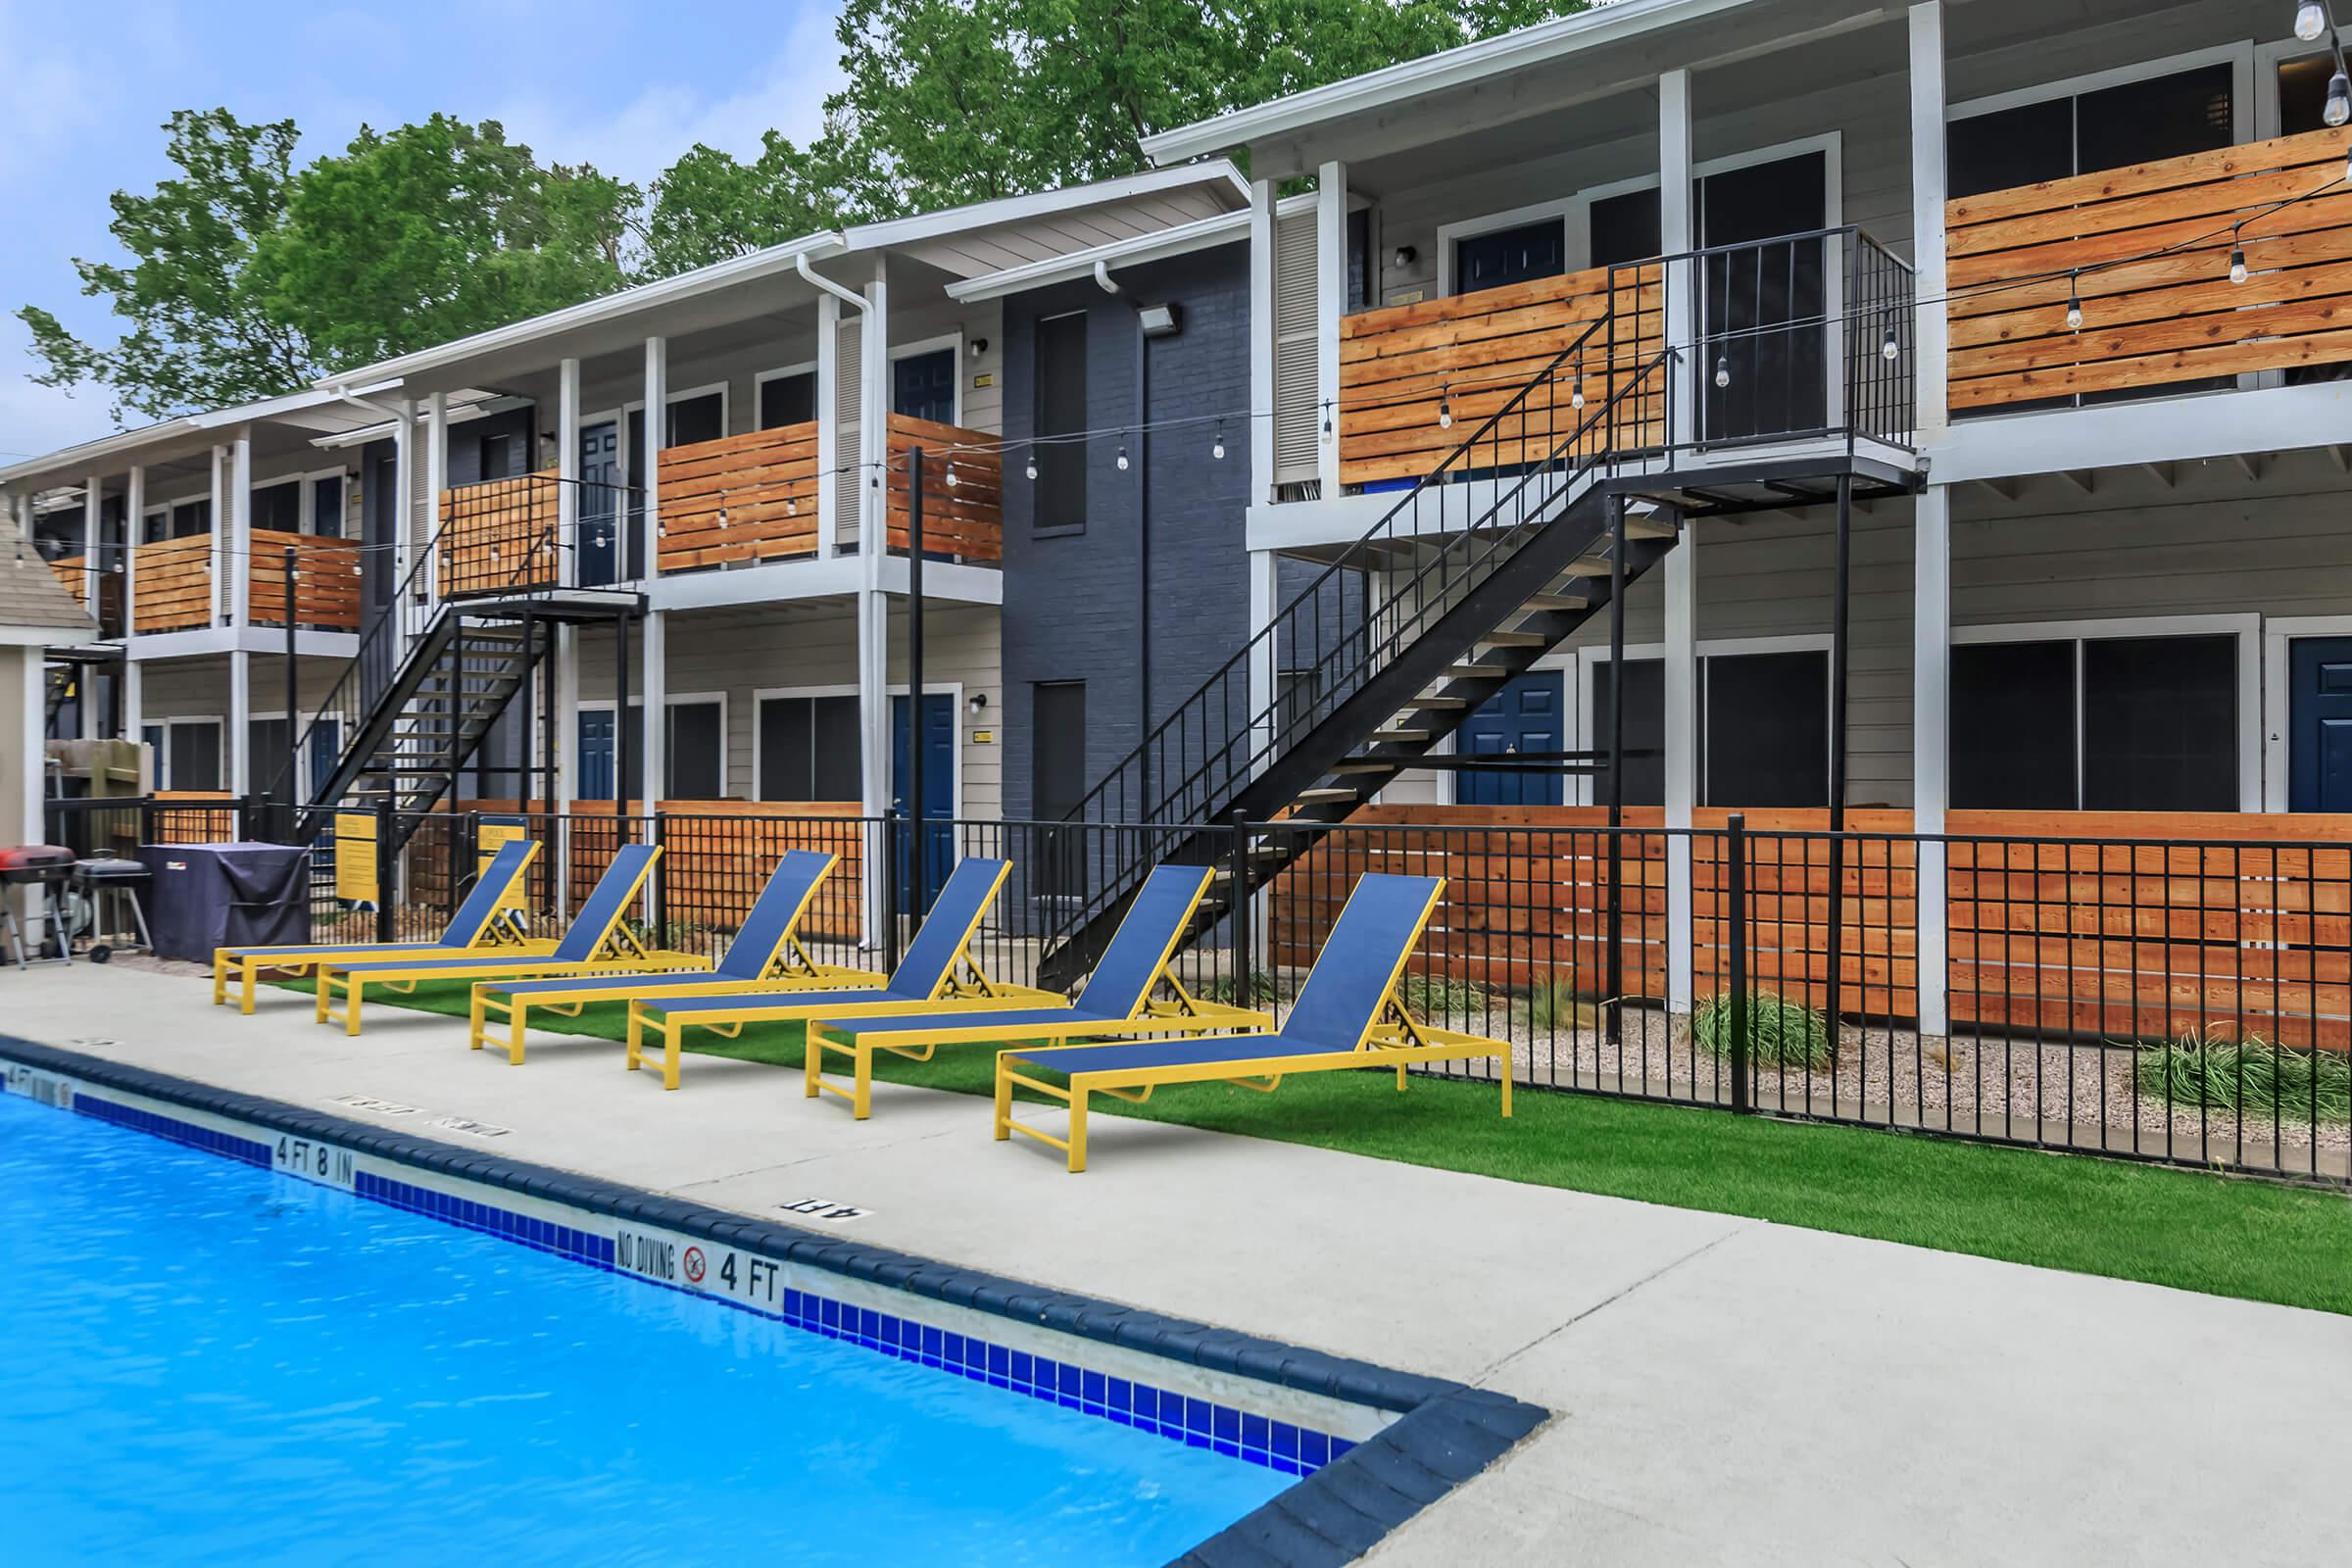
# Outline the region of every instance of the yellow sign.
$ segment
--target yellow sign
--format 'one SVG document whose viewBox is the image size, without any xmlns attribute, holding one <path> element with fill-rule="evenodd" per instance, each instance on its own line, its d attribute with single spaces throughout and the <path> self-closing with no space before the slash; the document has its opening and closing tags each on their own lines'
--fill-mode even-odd
<svg viewBox="0 0 2352 1568">
<path fill-rule="evenodd" d="M 376 818 L 372 812 L 336 812 L 333 829 L 336 899 L 355 904 L 374 904 L 377 900 L 377 868 Z"/>
<path fill-rule="evenodd" d="M 971 744 L 992 744 L 994 740 L 993 730 L 973 730 L 970 735 Z"/>
<path fill-rule="evenodd" d="M 482 820 L 477 827 L 477 877 L 486 872 L 499 850 L 507 843 L 528 839 L 528 825 L 521 821 L 504 821 Z M 516 877 L 500 903 L 498 912 L 527 910 L 527 877 Z"/>
</svg>

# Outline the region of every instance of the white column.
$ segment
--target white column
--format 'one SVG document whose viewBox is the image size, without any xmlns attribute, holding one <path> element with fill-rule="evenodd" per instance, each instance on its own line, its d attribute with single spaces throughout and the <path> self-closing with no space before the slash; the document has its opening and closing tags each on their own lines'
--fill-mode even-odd
<svg viewBox="0 0 2352 1568">
<path fill-rule="evenodd" d="M 1941 0 L 1923 0 L 1909 9 L 1913 242 L 1914 277 L 1917 301 L 1914 354 L 1918 438 L 1924 442 L 1942 432 L 1948 424 L 1948 321 L 1943 301 L 1946 290 L 1945 206 L 1947 189 L 1946 135 L 1946 92 Z"/>
<path fill-rule="evenodd" d="M 251 564 L 253 556 L 251 514 L 252 460 L 250 428 L 241 428 L 233 445 L 233 473 L 230 497 L 231 529 L 227 549 L 229 560 L 229 621 L 237 627 L 246 627 L 250 619 Z"/>
<path fill-rule="evenodd" d="M 1275 451 L 1274 420 L 1275 306 L 1274 301 L 1276 182 L 1264 179 L 1252 181 L 1250 233 L 1249 401 L 1250 412 L 1249 448 L 1250 466 L 1250 503 L 1268 504 L 1274 496 Z"/>
<path fill-rule="evenodd" d="M 1319 437 L 1317 465 L 1322 496 L 1328 500 L 1340 495 L 1338 402 L 1340 383 L 1340 322 L 1347 310 L 1347 226 L 1348 187 L 1346 164 L 1334 160 L 1319 166 L 1317 200 L 1317 288 L 1316 395 Z"/>
<path fill-rule="evenodd" d="M 227 546 L 231 532 L 227 492 L 227 454 L 224 446 L 215 445 L 211 450 L 210 524 L 211 528 L 211 622 L 216 625 L 224 623 L 228 570 Z"/>
<path fill-rule="evenodd" d="M 122 612 L 126 662 L 131 659 L 135 632 L 138 552 L 143 536 L 146 485 L 144 465 L 134 464 L 128 468 L 125 507 L 125 520 L 122 567 Z M 132 725 L 125 739 L 138 739 L 136 726 Z"/>
<path fill-rule="evenodd" d="M 665 722 L 666 683 L 666 612 L 650 612 L 641 622 L 641 653 L 642 735 L 639 748 L 646 797 L 650 804 L 664 795 L 666 727 Z M 725 794 L 725 736 L 721 736 L 722 773 L 719 793 Z"/>
<path fill-rule="evenodd" d="M 1253 775 L 1261 770 L 1275 737 L 1269 715 L 1277 697 L 1277 652 L 1270 638 L 1261 644 L 1256 640 L 1273 622 L 1279 608 L 1279 556 L 1271 551 L 1253 551 L 1249 554 L 1248 580 L 1250 628 L 1252 652 L 1247 674 L 1252 727 L 1251 746 Z"/>
<path fill-rule="evenodd" d="M 559 389 L 558 468 L 558 553 L 556 580 L 565 585 L 577 584 L 577 551 L 574 547 L 577 533 L 578 483 L 580 476 L 581 369 L 579 360 L 569 357 L 561 361 Z M 566 754 L 564 764 L 568 771 L 571 758 Z"/>
<path fill-rule="evenodd" d="M 858 629 L 862 798 L 867 814 L 880 814 L 892 801 L 890 711 L 887 679 L 887 604 L 881 588 L 881 567 L 887 552 L 889 373 L 886 282 L 880 276 L 865 289 L 868 305 L 860 333 L 861 386 L 859 473 L 861 584 Z"/>
<path fill-rule="evenodd" d="M 21 689 L 18 695 L 20 726 L 16 755 L 22 759 L 23 776 L 15 783 L 23 792 L 22 812 L 13 837 L 20 844 L 45 843 L 46 664 L 40 648 L 9 649 L 21 675 Z M 31 898 L 29 889 L 18 908 L 31 914 L 43 908 L 45 902 Z M 13 896 L 10 891 L 0 889 L 0 900 Z M 0 658 L 0 668 L 6 668 L 8 661 Z M 39 940 L 28 931 L 27 940 Z"/>
<path fill-rule="evenodd" d="M 1698 721 L 1696 524 L 1685 521 L 1682 538 L 1664 561 L 1664 821 L 1669 830 L 1690 828 L 1697 788 Z M 1693 912 L 1691 842 L 1688 836 L 1668 837 L 1668 996 L 1670 1011 L 1688 1011 L 1694 1002 L 1691 919 Z"/>
<path fill-rule="evenodd" d="M 830 561 L 837 552 L 839 527 L 839 487 L 835 474 L 840 463 L 839 370 L 840 302 L 830 294 L 821 294 L 817 301 L 817 338 L 815 382 L 817 560 Z"/>
<path fill-rule="evenodd" d="M 568 811 L 576 798 L 579 737 L 577 714 L 579 700 L 579 629 L 571 624 L 557 627 L 554 673 L 557 712 L 555 810 Z"/>
<path fill-rule="evenodd" d="M 119 739 L 136 743 L 143 739 L 143 665 L 136 658 L 126 657 L 122 669 L 123 692 L 122 696 L 123 730 Z"/>
<path fill-rule="evenodd" d="M 437 522 L 443 504 L 442 498 L 449 485 L 448 403 L 446 393 L 437 391 L 426 397 L 422 431 L 424 487 L 433 518 Z M 437 577 L 439 551 L 428 546 L 424 569 L 427 599 L 438 599 Z M 437 527 L 427 530 L 429 536 L 438 531 Z"/>
<path fill-rule="evenodd" d="M 666 338 L 649 337 L 645 344 L 644 376 L 644 451 L 631 457 L 638 473 L 635 482 L 641 508 L 641 556 L 649 580 L 655 573 L 660 519 L 659 456 L 666 444 Z M 649 748 L 647 753 L 649 791 L 660 775 L 649 768 L 657 750 Z M 649 702 L 647 709 L 649 731 L 659 710 Z M 620 551 L 622 576 L 626 576 L 627 550 Z"/>
<path fill-rule="evenodd" d="M 98 565 L 103 493 L 101 475 L 91 474 L 85 479 L 82 535 L 83 551 L 84 604 L 94 615 L 98 607 Z M 91 737 L 85 714 L 85 738 Z"/>
<path fill-rule="evenodd" d="M 1949 486 L 1929 485 L 1914 502 L 1913 799 L 1914 831 L 1921 836 L 1944 833 L 1948 799 L 1949 651 L 1951 638 Z M 1948 1034 L 1945 851 L 1943 845 L 1922 841 L 1917 846 L 1916 938 L 1919 1032 L 1923 1037 Z"/>
<path fill-rule="evenodd" d="M 415 466 L 417 455 L 413 404 L 408 398 L 393 400 L 396 412 L 393 433 L 395 445 L 395 495 L 393 499 L 393 555 L 390 565 L 396 595 L 391 608 L 405 644 L 411 622 L 404 595 L 397 590 L 406 583 L 412 549 L 412 526 Z"/>
<path fill-rule="evenodd" d="M 1695 247 L 1690 74 L 1687 68 L 1662 73 L 1658 81 L 1661 247 L 1667 256 L 1687 253 Z M 1706 373 L 1697 340 L 1696 269 L 1687 261 L 1671 266 L 1666 282 L 1668 305 L 1665 326 L 1668 345 L 1683 354 L 1672 369 L 1673 395 L 1669 409 L 1670 442 L 1680 447 L 1695 437 L 1697 376 Z"/>
<path fill-rule="evenodd" d="M 227 730 L 228 764 L 227 789 L 232 795 L 243 796 L 250 791 L 251 655 L 241 650 L 230 652 L 228 665 L 229 697 Z"/>
</svg>

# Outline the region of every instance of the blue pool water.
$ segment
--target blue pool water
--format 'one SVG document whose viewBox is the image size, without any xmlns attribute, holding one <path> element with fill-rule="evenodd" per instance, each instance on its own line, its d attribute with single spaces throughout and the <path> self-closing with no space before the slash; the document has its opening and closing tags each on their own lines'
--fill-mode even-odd
<svg viewBox="0 0 2352 1568">
<path fill-rule="evenodd" d="M 0 1288 L 10 1341 L 0 1372 L 0 1555 L 13 1564 L 75 1561 L 399 1563 L 463 1551 L 469 1560 L 569 1563 L 1160 1564 L 1254 1508 L 1289 1483 L 1270 1471 L 320 1188 L 0 1094 Z"/>
</svg>

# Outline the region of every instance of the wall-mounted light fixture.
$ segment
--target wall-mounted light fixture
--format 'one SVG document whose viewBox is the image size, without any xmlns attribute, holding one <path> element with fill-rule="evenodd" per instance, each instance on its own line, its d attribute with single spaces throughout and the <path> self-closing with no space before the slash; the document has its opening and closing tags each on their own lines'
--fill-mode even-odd
<svg viewBox="0 0 2352 1568">
<path fill-rule="evenodd" d="M 1181 329 L 1181 310 L 1173 303 L 1144 305 L 1137 310 L 1138 320 L 1145 337 L 1155 338 L 1176 335 Z"/>
<path fill-rule="evenodd" d="M 1398 245 L 1393 253 L 1393 265 L 1400 269 L 1411 266 L 1417 258 L 1417 250 L 1412 245 Z"/>
<path fill-rule="evenodd" d="M 967 699 L 966 708 L 969 714 L 976 717 L 984 711 L 988 705 L 988 698 L 985 693 L 975 692 Z"/>
<path fill-rule="evenodd" d="M 976 360 L 984 356 L 989 346 L 989 340 L 984 337 L 975 337 L 969 341 L 968 350 L 971 358 Z"/>
</svg>

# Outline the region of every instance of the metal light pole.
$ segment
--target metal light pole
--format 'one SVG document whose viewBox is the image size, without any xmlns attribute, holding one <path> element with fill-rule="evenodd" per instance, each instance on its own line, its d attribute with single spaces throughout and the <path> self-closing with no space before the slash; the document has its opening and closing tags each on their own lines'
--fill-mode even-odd
<svg viewBox="0 0 2352 1568">
<path fill-rule="evenodd" d="M 923 733 L 925 599 L 923 582 L 925 461 L 924 450 L 918 445 L 909 451 L 908 602 L 908 707 L 907 760 L 908 814 L 913 834 L 911 900 L 920 908 L 927 888 L 928 831 L 924 816 L 924 756 Z"/>
</svg>

